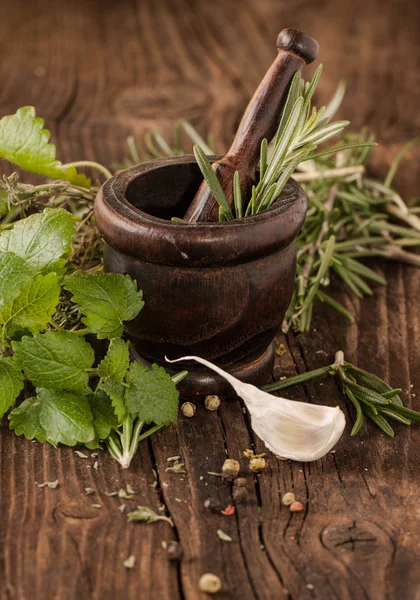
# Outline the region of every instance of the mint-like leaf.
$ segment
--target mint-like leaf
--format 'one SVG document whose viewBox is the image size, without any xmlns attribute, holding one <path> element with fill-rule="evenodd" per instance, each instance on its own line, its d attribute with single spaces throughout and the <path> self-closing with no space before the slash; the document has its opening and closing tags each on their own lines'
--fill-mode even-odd
<svg viewBox="0 0 420 600">
<path fill-rule="evenodd" d="M 53 389 L 73 390 L 81 392 L 88 391 L 87 385 L 88 379 L 87 369 L 92 367 L 94 360 L 94 352 L 91 346 L 83 339 L 68 332 L 49 332 L 31 337 L 24 336 L 21 342 L 14 342 L 12 345 L 15 352 L 14 358 L 27 374 L 29 378 L 36 387 L 47 387 Z"/>
<path fill-rule="evenodd" d="M 12 358 L 6 357 L 4 358 L 0 358 L 0 418 L 4 415 L 7 410 L 12 406 L 22 390 L 24 386 L 23 379 L 23 375 L 18 367 L 14 362 Z"/>
<path fill-rule="evenodd" d="M 168 425 L 176 419 L 178 406 L 178 400 L 179 394 L 170 376 L 166 372 L 164 368 L 155 364 L 150 368 L 138 363 L 131 363 L 129 371 L 126 377 L 126 382 L 130 387 L 125 390 L 125 402 L 130 413 L 133 417 L 137 417 L 142 421 L 149 423 L 153 422 L 158 425 Z"/>
<path fill-rule="evenodd" d="M 120 383 L 116 382 L 112 380 L 108 380 L 101 384 L 100 389 L 102 390 L 110 397 L 113 408 L 116 415 L 119 423 L 122 423 L 127 414 L 127 409 L 125 403 L 124 397 L 126 388 Z"/>
<path fill-rule="evenodd" d="M 120 338 L 116 338 L 111 340 L 106 357 L 99 363 L 97 370 L 99 376 L 103 379 L 111 379 L 119 383 L 123 382 L 125 376 L 129 366 L 129 352 L 128 343 Z"/>
<path fill-rule="evenodd" d="M 10 302 L 19 296 L 20 292 L 29 282 L 33 273 L 33 268 L 22 258 L 11 252 L 0 253 L 0 307 Z"/>
<path fill-rule="evenodd" d="M 12 252 L 22 258 L 39 272 L 59 271 L 65 263 L 65 259 L 70 255 L 72 238 L 75 232 L 75 222 L 71 213 L 62 209 L 45 208 L 43 212 L 32 215 L 17 222 L 11 230 L 4 231 L 0 235 L 0 250 L 4 252 Z"/>
<path fill-rule="evenodd" d="M 70 276 L 66 281 L 65 286 L 73 295 L 73 301 L 80 305 L 80 310 L 84 316 L 82 320 L 87 327 L 101 339 L 106 338 L 111 339 L 121 336 L 123 331 L 123 323 L 136 317 L 144 305 L 142 298 L 142 292 L 137 290 L 137 283 L 128 276 L 108 273 L 84 273 L 80 271 Z"/>
<path fill-rule="evenodd" d="M 94 428 L 96 433 L 96 437 L 101 440 L 106 439 L 109 435 L 112 428 L 116 428 L 118 425 L 118 420 L 116 416 L 109 396 L 103 390 L 98 390 L 95 394 L 91 396 L 90 401 L 91 409 L 93 417 Z"/>
<path fill-rule="evenodd" d="M 50 273 L 44 276 L 39 275 L 33 279 L 24 287 L 19 296 L 10 303 L 0 308 L 0 325 L 6 327 L 7 336 L 10 338 L 15 337 L 16 332 L 21 331 L 28 333 L 37 333 L 45 329 L 55 311 L 59 301 L 60 291 L 59 277 L 54 273 Z"/>
<path fill-rule="evenodd" d="M 9 415 L 10 429 L 14 431 L 16 435 L 23 435 L 29 440 L 37 439 L 39 442 L 43 443 L 47 441 L 47 436 L 45 431 L 40 422 L 41 403 L 39 398 L 33 397 L 26 400 L 18 407 L 13 410 Z"/>
<path fill-rule="evenodd" d="M 55 158 L 56 150 L 55 145 L 49 143 L 50 133 L 44 126 L 44 120 L 36 116 L 35 107 L 27 106 L 18 109 L 14 115 L 3 116 L 0 120 L 0 157 L 4 158 L 25 170 L 55 179 L 67 180 L 75 185 L 90 188 L 90 181 L 82 174 L 78 174 L 74 167 L 64 168 L 63 164 Z"/>
<path fill-rule="evenodd" d="M 61 443 L 72 447 L 78 443 L 87 443 L 92 442 L 95 438 L 95 431 L 93 425 L 93 418 L 87 397 L 76 393 L 47 389 L 38 389 L 37 396 L 41 404 L 40 415 L 40 424 L 45 430 L 48 441 L 54 444 Z"/>
</svg>

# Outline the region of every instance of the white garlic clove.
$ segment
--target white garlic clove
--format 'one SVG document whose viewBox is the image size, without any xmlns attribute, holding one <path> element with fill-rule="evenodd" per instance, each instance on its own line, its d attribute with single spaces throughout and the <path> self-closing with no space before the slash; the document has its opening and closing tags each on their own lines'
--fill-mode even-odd
<svg viewBox="0 0 420 600">
<path fill-rule="evenodd" d="M 294 401 L 272 395 L 253 386 L 242 382 L 207 360 L 194 356 L 187 356 L 176 360 L 165 359 L 171 363 L 188 360 L 194 360 L 218 373 L 230 383 L 236 392 L 244 401 L 250 413 L 253 430 L 273 453 L 282 457 L 304 462 L 315 461 L 329 452 L 341 437 L 345 426 L 345 416 L 339 407 L 323 406 Z"/>
</svg>

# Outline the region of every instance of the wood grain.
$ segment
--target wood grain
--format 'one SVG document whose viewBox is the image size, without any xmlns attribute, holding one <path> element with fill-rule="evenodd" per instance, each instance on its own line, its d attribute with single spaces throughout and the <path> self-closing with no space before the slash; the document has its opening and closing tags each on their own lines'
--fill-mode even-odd
<svg viewBox="0 0 420 600">
<path fill-rule="evenodd" d="M 420 429 L 398 427 L 394 442 L 369 426 L 357 439 L 349 438 L 349 427 L 336 452 L 313 464 L 290 463 L 268 455 L 268 467 L 257 477 L 249 472 L 241 452 L 249 446 L 264 450 L 253 436 L 240 402 L 224 402 L 216 415 L 199 405 L 194 419 L 183 418 L 143 445 L 129 472 L 120 471 L 111 459 L 102 453 L 94 470 L 95 458 L 81 459 L 69 448 L 54 449 L 14 437 L 3 420 L 0 431 L 0 598 L 7 600 L 141 599 L 195 600 L 207 597 L 197 590 L 200 574 L 211 571 L 222 577 L 223 591 L 217 596 L 224 599 L 410 600 L 420 597 L 418 484 L 420 457 Z M 349 91 L 339 116 L 351 119 L 355 129 L 368 124 L 382 145 L 374 153 L 373 172 L 383 175 L 396 151 L 420 130 L 418 60 L 419 4 L 405 0 L 387 2 L 355 0 L 289 3 L 272 0 L 232 0 L 90 1 L 3 0 L 0 24 L 1 75 L 0 112 L 6 115 L 22 105 L 33 104 L 46 120 L 63 160 L 92 159 L 111 165 L 125 156 L 125 137 L 133 132 L 140 141 L 145 130 L 155 127 L 167 135 L 177 117 L 188 118 L 204 134 L 212 131 L 222 154 L 229 146 L 243 110 L 272 59 L 272 42 L 281 27 L 295 27 L 309 32 L 320 42 L 324 71 L 316 101 L 325 104 L 341 77 L 347 80 Z M 356 314 L 356 323 L 348 325 L 326 308 L 317 308 L 311 333 L 279 338 L 287 350 L 274 368 L 277 378 L 326 364 L 340 347 L 349 359 L 402 387 L 408 403 L 420 410 L 420 314 L 418 308 L 420 276 L 414 268 L 375 262 L 390 283 L 361 302 L 336 289 L 336 297 Z M 222 507 L 232 503 L 230 486 L 208 472 L 219 472 L 226 455 L 239 459 L 248 484 L 249 500 L 230 517 L 207 511 L 203 502 L 209 497 Z M 128 510 L 141 503 L 172 516 L 174 523 L 128 524 L 118 507 L 122 500 L 104 495 L 129 483 L 138 492 L 125 502 Z M 342 405 L 350 422 L 352 418 L 334 381 L 292 390 L 290 397 Z M 407 199 L 416 196 L 419 188 L 418 151 L 412 151 L 395 182 Z M 306 508 L 293 516 L 281 503 L 281 494 L 292 489 Z M 185 554 L 182 562 L 169 562 L 161 541 L 179 540 Z M 180 454 L 188 472 L 185 477 L 166 471 L 168 457 Z M 59 479 L 58 489 L 40 489 L 34 483 Z M 124 569 L 123 560 L 133 553 L 137 560 L 133 570 Z M 232 543 L 219 540 L 217 528 L 232 536 Z M 95 495 L 85 496 L 84 487 L 94 488 Z"/>
</svg>

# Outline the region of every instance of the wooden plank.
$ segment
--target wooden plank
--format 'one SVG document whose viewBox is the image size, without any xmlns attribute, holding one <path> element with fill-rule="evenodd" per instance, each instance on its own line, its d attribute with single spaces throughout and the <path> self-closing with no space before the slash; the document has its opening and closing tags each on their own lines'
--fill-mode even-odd
<svg viewBox="0 0 420 600">
<path fill-rule="evenodd" d="M 120 471 L 110 458 L 100 453 L 98 471 L 92 467 L 96 459 L 80 459 L 71 448 L 53 449 L 12 436 L 4 419 L 0 428 L 0 597 L 8 599 L 141 598 L 199 599 L 198 578 L 209 570 L 220 576 L 224 586 L 220 598 L 412 599 L 420 590 L 418 535 L 417 485 L 420 429 L 396 427 L 397 438 L 391 442 L 370 426 L 355 440 L 347 431 L 336 452 L 311 465 L 280 461 L 269 453 L 267 468 L 259 475 L 251 474 L 241 453 L 249 447 L 265 451 L 253 434 L 239 402 L 224 402 L 218 413 L 209 413 L 200 405 L 193 419 L 182 418 L 142 446 L 129 472 Z M 397 149 L 418 131 L 416 60 L 418 5 L 412 2 L 387 3 L 354 1 L 288 4 L 271 0 L 222 1 L 182 0 L 106 3 L 56 0 L 6 3 L 0 24 L 1 72 L 0 110 L 3 115 L 31 103 L 45 119 L 63 160 L 94 159 L 109 165 L 126 155 L 125 137 L 134 132 L 140 144 L 144 131 L 156 127 L 167 136 L 178 117 L 190 119 L 205 134 L 213 132 L 221 152 L 228 147 L 242 110 L 273 57 L 275 37 L 282 27 L 297 26 L 320 40 L 324 71 L 316 102 L 326 103 L 341 76 L 348 81 L 349 92 L 339 116 L 350 117 L 355 127 L 369 125 L 383 145 L 374 153 L 374 172 L 385 173 Z M 389 280 L 388 288 L 376 288 L 374 297 L 360 302 L 336 289 L 337 297 L 357 314 L 356 324 L 348 325 L 324 306 L 317 309 L 312 333 L 279 338 L 286 348 L 275 369 L 276 377 L 324 365 L 340 347 L 349 359 L 402 387 L 413 407 L 420 409 L 419 391 L 420 319 L 418 312 L 420 281 L 417 270 L 383 263 L 380 267 Z M 248 483 L 249 500 L 230 517 L 206 509 L 203 502 L 210 497 L 222 507 L 233 503 L 231 486 L 207 471 L 219 472 L 226 456 L 237 458 Z M 129 524 L 117 508 L 121 500 L 104 495 L 130 483 L 138 493 L 126 502 L 127 511 L 142 503 L 173 517 L 174 530 L 167 523 Z M 346 406 L 335 382 L 327 381 L 288 392 L 289 397 Z M 420 182 L 415 162 L 420 154 L 414 150 L 395 182 L 409 198 Z M 306 508 L 293 516 L 281 503 L 282 494 L 293 489 Z M 169 562 L 161 541 L 177 540 L 185 553 L 182 562 Z M 167 471 L 167 457 L 180 454 L 188 472 L 184 477 Z M 56 490 L 38 488 L 35 483 L 58 478 L 60 485 Z M 126 570 L 121 562 L 132 553 L 138 559 L 133 570 Z M 216 536 L 219 528 L 233 538 L 225 543 Z M 153 468 L 158 473 L 158 485 L 154 486 Z M 86 497 L 86 486 L 96 491 Z M 349 422 L 353 414 L 345 407 Z"/>
</svg>

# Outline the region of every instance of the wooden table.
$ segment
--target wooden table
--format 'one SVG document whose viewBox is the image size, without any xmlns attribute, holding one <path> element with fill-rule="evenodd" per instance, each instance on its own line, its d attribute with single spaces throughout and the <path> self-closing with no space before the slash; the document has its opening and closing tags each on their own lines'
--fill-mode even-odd
<svg viewBox="0 0 420 600">
<path fill-rule="evenodd" d="M 93 458 L 82 459 L 70 448 L 55 449 L 12 436 L 4 418 L 0 431 L 0 596 L 2 600 L 148 599 L 197 600 L 206 596 L 198 591 L 198 580 L 204 571 L 218 574 L 224 587 L 218 598 L 253 599 L 412 599 L 420 597 L 420 518 L 419 495 L 420 427 L 398 428 L 393 442 L 369 425 L 358 438 L 349 438 L 349 426 L 335 452 L 312 464 L 284 462 L 269 454 L 267 469 L 253 477 L 241 455 L 246 448 L 264 449 L 251 431 L 239 401 L 223 402 L 219 413 L 210 413 L 200 404 L 193 419 L 179 418 L 177 423 L 143 443 L 131 469 L 124 473 L 108 455 L 100 454 L 96 471 Z M 419 131 L 418 38 L 419 4 L 407 1 L 356 0 L 288 3 L 280 0 L 176 0 L 146 1 L 8 0 L 2 2 L 0 115 L 32 103 L 46 120 L 63 160 L 92 159 L 111 165 L 126 155 L 125 137 L 133 133 L 139 141 L 146 130 L 157 128 L 166 135 L 177 118 L 188 118 L 203 133 L 213 132 L 221 152 L 227 147 L 245 105 L 275 53 L 275 36 L 282 27 L 298 27 L 319 39 L 324 72 L 317 96 L 318 105 L 326 102 L 341 77 L 348 81 L 348 93 L 339 116 L 351 119 L 354 129 L 368 124 L 382 146 L 374 152 L 373 172 L 383 175 L 397 149 Z M 361 302 L 337 289 L 337 296 L 358 318 L 352 326 L 328 309 L 317 308 L 311 333 L 280 338 L 287 350 L 276 365 L 275 376 L 289 375 L 326 364 L 340 347 L 351 360 L 402 387 L 407 403 L 420 410 L 420 311 L 420 275 L 414 268 L 377 262 L 390 284 Z M 207 472 L 219 472 L 226 456 L 240 459 L 250 492 L 249 503 L 237 506 L 233 517 L 207 511 L 203 503 L 210 497 L 222 507 L 232 504 L 231 487 Z M 130 484 L 137 492 L 126 508 L 142 504 L 157 509 L 162 504 L 175 523 L 129 524 L 118 508 L 121 500 L 104 494 Z M 341 405 L 350 419 L 346 403 L 334 382 L 294 390 L 290 397 Z M 395 183 L 408 198 L 419 194 L 418 153 L 411 153 Z M 292 488 L 306 510 L 292 515 L 281 503 L 281 496 Z M 169 561 L 162 543 L 178 539 L 185 555 L 181 562 Z M 184 476 L 167 471 L 167 458 L 179 454 L 188 473 Z M 59 479 L 58 489 L 41 489 L 34 483 Z M 137 558 L 133 570 L 125 569 L 122 563 L 131 554 Z M 233 538 L 231 543 L 218 539 L 218 528 Z M 85 496 L 86 487 L 94 488 L 95 495 Z"/>
</svg>

